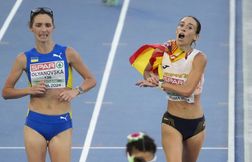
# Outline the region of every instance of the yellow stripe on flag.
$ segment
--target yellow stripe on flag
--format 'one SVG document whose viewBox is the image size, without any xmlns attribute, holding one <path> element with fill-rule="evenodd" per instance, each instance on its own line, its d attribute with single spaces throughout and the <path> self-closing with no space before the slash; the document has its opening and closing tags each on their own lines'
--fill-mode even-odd
<svg viewBox="0 0 252 162">
<path fill-rule="evenodd" d="M 155 49 L 153 48 L 148 48 L 144 50 L 134 61 L 132 65 L 133 67 L 143 75 L 145 69 L 149 62 L 150 57 L 151 59 L 152 54 Z"/>
</svg>

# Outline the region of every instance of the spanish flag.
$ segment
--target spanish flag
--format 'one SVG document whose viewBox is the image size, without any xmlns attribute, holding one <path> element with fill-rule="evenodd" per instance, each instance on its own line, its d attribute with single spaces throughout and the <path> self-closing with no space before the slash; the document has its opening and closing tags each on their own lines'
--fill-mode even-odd
<svg viewBox="0 0 252 162">
<path fill-rule="evenodd" d="M 138 71 L 143 75 L 145 69 L 149 62 L 151 66 L 150 72 L 151 71 L 159 75 L 160 80 L 161 79 L 163 74 L 162 73 L 162 61 L 164 52 L 165 52 L 169 55 L 172 62 L 174 62 L 182 58 L 185 58 L 185 52 L 178 48 L 178 47 L 175 40 L 170 40 L 163 44 L 145 44 L 143 45 L 134 53 L 131 56 L 129 60 L 131 65 Z"/>
<path fill-rule="evenodd" d="M 151 64 L 152 68 L 153 69 L 149 69 L 155 73 L 158 73 L 158 66 L 161 65 L 162 61 L 162 57 L 165 50 L 165 48 L 163 45 L 159 44 L 147 44 L 143 45 L 131 56 L 129 60 L 131 65 L 138 71 L 143 75 L 145 69 L 149 62 Z M 155 50 L 158 49 L 160 50 Z"/>
</svg>

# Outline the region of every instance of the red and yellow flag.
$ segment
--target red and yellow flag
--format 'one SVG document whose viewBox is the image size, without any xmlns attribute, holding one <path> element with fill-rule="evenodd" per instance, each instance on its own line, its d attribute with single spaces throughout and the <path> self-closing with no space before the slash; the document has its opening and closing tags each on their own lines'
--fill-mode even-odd
<svg viewBox="0 0 252 162">
<path fill-rule="evenodd" d="M 164 51 L 168 54 L 171 61 L 171 62 L 175 62 L 183 58 L 187 57 L 185 52 L 179 48 L 178 47 L 175 40 L 170 40 L 163 44 L 147 44 L 143 45 L 131 56 L 129 60 L 132 66 L 143 75 L 145 69 L 148 64 L 148 62 L 151 66 L 150 72 L 151 71 L 155 73 L 158 74 L 160 79 L 162 78 L 162 62 Z"/>
<path fill-rule="evenodd" d="M 147 44 L 143 45 L 131 56 L 129 60 L 132 66 L 143 75 L 145 69 L 149 62 L 152 67 L 151 71 L 158 74 L 158 68 L 160 64 L 161 66 L 162 61 L 162 57 L 165 50 L 165 48 L 163 45 L 159 44 Z M 160 50 L 155 50 L 158 49 Z"/>
</svg>

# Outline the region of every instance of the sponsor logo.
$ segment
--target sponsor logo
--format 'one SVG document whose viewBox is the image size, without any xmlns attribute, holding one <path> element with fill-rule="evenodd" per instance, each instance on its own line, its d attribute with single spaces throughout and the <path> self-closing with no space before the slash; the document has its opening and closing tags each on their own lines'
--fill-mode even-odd
<svg viewBox="0 0 252 162">
<path fill-rule="evenodd" d="M 31 66 L 31 70 L 32 72 L 37 71 L 48 70 L 55 69 L 55 63 L 53 62 L 45 62 L 47 63 L 43 63 L 33 64 Z"/>
<path fill-rule="evenodd" d="M 182 79 L 168 77 L 164 76 L 164 81 L 172 84 L 176 84 L 180 85 L 184 84 L 185 81 Z"/>
<path fill-rule="evenodd" d="M 68 115 L 64 116 L 60 116 L 60 119 L 63 120 L 67 121 L 67 117 Z"/>
<path fill-rule="evenodd" d="M 64 66 L 63 62 L 57 62 L 56 65 L 57 68 L 62 68 Z"/>
<path fill-rule="evenodd" d="M 167 65 L 163 65 L 162 68 L 165 69 L 171 66 Z"/>
<path fill-rule="evenodd" d="M 57 57 L 61 59 L 62 59 L 61 54 L 62 56 L 62 53 L 58 54 L 55 54 L 54 52 L 53 57 Z"/>
</svg>

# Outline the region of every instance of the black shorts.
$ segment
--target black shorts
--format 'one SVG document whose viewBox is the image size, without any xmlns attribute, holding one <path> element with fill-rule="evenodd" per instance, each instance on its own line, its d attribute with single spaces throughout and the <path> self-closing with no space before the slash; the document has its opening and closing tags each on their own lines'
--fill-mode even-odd
<svg viewBox="0 0 252 162">
<path fill-rule="evenodd" d="M 182 134 L 183 140 L 186 140 L 191 137 L 197 134 L 205 129 L 205 119 L 204 114 L 202 117 L 194 119 L 185 119 L 171 115 L 169 112 L 165 112 L 162 119 L 162 123 L 166 124 L 171 126 L 177 130 Z"/>
</svg>

